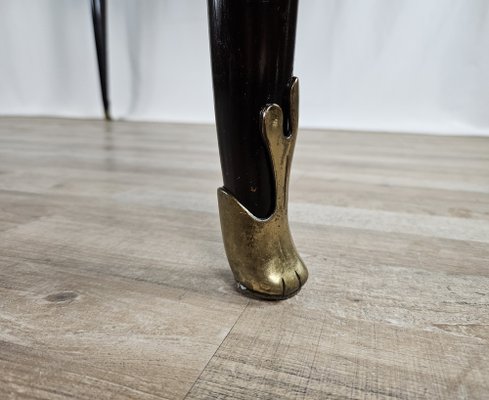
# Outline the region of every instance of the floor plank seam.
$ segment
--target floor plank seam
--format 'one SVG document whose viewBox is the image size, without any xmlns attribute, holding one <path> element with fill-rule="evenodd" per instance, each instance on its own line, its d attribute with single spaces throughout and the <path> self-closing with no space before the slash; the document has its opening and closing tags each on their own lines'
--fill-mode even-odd
<svg viewBox="0 0 489 400">
<path fill-rule="evenodd" d="M 187 398 L 206 369 L 209 364 L 213 359 L 222 346 L 222 345 L 226 340 L 229 335 L 233 330 L 236 325 L 246 310 L 250 302 L 249 300 L 237 318 L 233 325 L 229 330 L 213 354 L 209 359 L 196 379 L 182 400 L 188 399 Z"/>
</svg>

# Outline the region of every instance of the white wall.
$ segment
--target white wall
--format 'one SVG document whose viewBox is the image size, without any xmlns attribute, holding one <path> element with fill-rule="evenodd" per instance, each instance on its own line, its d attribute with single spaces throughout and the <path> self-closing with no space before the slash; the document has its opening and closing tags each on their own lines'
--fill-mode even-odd
<svg viewBox="0 0 489 400">
<path fill-rule="evenodd" d="M 295 71 L 301 80 L 301 126 L 308 127 L 471 134 L 489 134 L 489 0 L 300 0 Z M 213 108 L 207 26 L 206 0 L 108 0 L 109 16 L 110 87 L 113 113 L 117 118 L 172 121 L 213 122 Z M 0 115 L 54 115 L 78 117 L 102 117 L 89 0 L 0 0 Z"/>
</svg>

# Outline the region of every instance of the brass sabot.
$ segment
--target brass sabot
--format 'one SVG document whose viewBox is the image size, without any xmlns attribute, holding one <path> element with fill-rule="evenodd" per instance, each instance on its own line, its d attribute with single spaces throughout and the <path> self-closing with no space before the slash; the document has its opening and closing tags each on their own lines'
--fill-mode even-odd
<svg viewBox="0 0 489 400">
<path fill-rule="evenodd" d="M 276 104 L 266 106 L 261 112 L 262 133 L 270 154 L 275 181 L 275 205 L 274 212 L 268 218 L 262 219 L 255 216 L 224 188 L 218 188 L 218 200 L 222 234 L 227 257 L 239 289 L 253 296 L 266 299 L 284 299 L 296 294 L 309 278 L 307 269 L 297 252 L 290 231 L 288 221 L 288 184 L 291 164 L 298 128 L 298 79 L 294 77 L 290 86 L 290 108 L 288 136 L 284 135 L 284 120 L 282 108 Z"/>
</svg>

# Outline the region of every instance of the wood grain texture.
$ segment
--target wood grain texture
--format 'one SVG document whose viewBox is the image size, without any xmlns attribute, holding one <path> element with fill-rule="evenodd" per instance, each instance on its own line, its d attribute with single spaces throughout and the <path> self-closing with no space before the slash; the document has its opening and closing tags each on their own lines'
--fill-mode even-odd
<svg viewBox="0 0 489 400">
<path fill-rule="evenodd" d="M 52 119 L 1 118 L 0 123 L 0 399 L 16 399 L 327 399 L 485 399 L 489 397 L 489 138 L 310 131 L 300 131 L 291 179 L 290 216 L 295 242 L 310 270 L 310 281 L 299 295 L 285 302 L 269 303 L 250 300 L 235 292 L 220 237 L 215 190 L 221 181 L 214 127 L 209 126 L 144 123 L 113 123 Z"/>
</svg>

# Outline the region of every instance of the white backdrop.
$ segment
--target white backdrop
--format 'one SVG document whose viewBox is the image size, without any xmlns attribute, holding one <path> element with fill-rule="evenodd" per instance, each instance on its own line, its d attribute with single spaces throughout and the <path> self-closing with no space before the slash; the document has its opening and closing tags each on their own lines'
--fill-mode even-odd
<svg viewBox="0 0 489 400">
<path fill-rule="evenodd" d="M 346 129 L 469 134 L 489 134 L 489 0 L 302 0 L 300 4 L 297 39 L 295 73 L 301 78 L 301 126 Z M 116 118 L 165 121 L 214 122 L 207 26 L 206 0 L 108 0 L 109 18 L 110 87 L 113 113 Z M 89 0 L 0 0 L 0 115 L 51 115 L 75 117 L 102 117 Z"/>
</svg>

